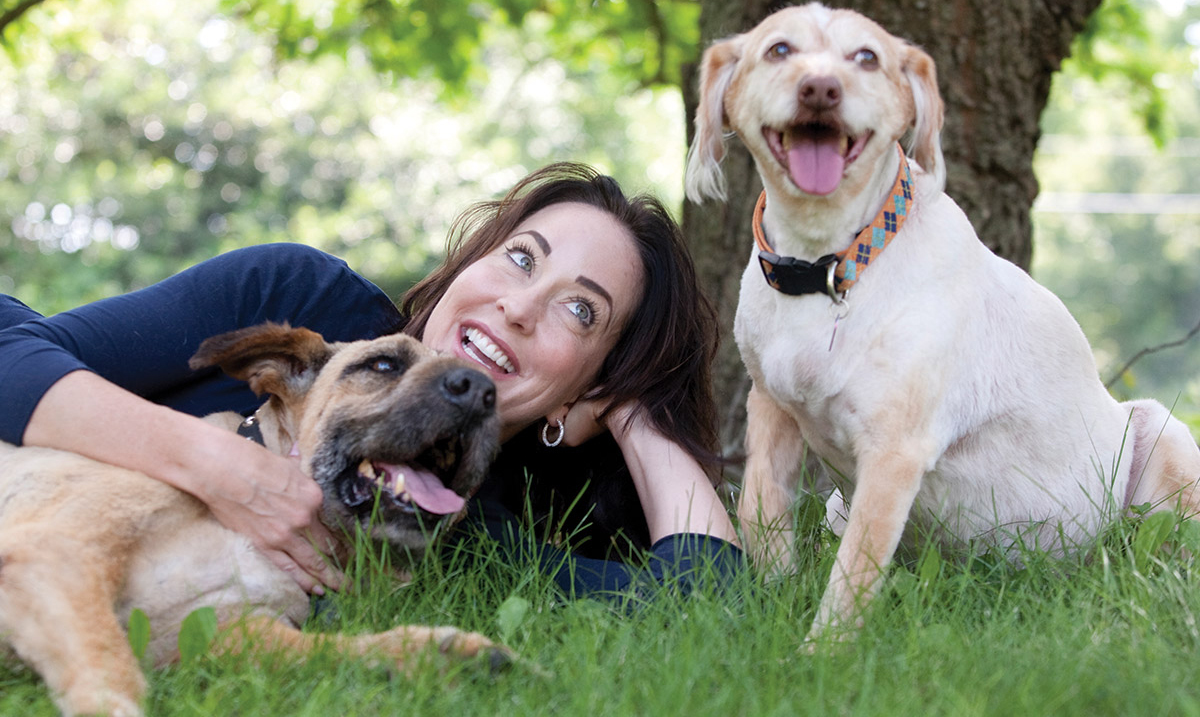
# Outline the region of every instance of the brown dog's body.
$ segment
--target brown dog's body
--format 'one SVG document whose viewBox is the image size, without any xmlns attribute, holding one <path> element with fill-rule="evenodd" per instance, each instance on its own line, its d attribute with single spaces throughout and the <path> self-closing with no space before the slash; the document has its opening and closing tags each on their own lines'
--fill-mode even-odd
<svg viewBox="0 0 1200 717">
<path fill-rule="evenodd" d="M 308 595 L 243 537 L 223 527 L 199 500 L 149 477 L 62 451 L 0 443 L 0 639 L 43 676 L 64 714 L 138 715 L 145 682 L 124 634 L 124 625 L 135 607 L 149 616 L 152 637 L 147 656 L 157 666 L 174 660 L 180 624 L 196 608 L 213 607 L 221 624 L 239 623 L 257 644 L 303 651 L 316 639 L 332 641 L 337 649 L 397 667 L 432 642 L 451 654 L 469 657 L 494 646 L 484 637 L 447 627 L 406 626 L 369 636 L 308 636 L 298 630 L 308 611 Z M 304 467 L 326 493 L 322 519 L 340 539 L 361 530 L 373 542 L 410 553 L 423 551 L 432 535 L 461 514 L 462 498 L 476 490 L 494 453 L 498 428 L 491 380 L 455 360 L 436 357 L 412 338 L 397 335 L 347 344 L 328 344 L 308 330 L 266 325 L 209 339 L 192 362 L 196 367 L 217 365 L 272 397 L 257 414 L 265 446 L 282 456 L 298 449 Z M 210 419 L 234 428 L 241 417 L 220 413 Z"/>
</svg>

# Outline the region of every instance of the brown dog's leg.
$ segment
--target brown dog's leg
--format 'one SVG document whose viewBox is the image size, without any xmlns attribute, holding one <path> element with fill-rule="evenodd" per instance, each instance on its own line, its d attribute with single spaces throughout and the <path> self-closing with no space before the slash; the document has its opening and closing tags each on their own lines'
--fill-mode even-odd
<svg viewBox="0 0 1200 717">
<path fill-rule="evenodd" d="M 753 563 L 767 574 L 787 574 L 793 569 L 795 561 L 794 533 L 788 512 L 793 502 L 804 450 L 804 443 L 797 423 L 760 389 L 752 385 L 747 401 L 748 424 L 746 441 L 747 457 L 742 493 L 737 511 L 747 549 Z"/>
<path fill-rule="evenodd" d="M 893 445 L 891 451 L 877 447 L 860 457 L 855 489 L 851 503 L 849 517 L 827 588 L 808 637 L 810 641 L 828 631 L 851 627 L 856 621 L 856 615 L 873 597 L 882 581 L 884 568 L 889 564 L 897 547 L 919 488 L 924 471 L 924 461 L 912 452 L 906 453 L 902 447 Z"/>
<path fill-rule="evenodd" d="M 43 677 L 63 715 L 92 714 L 123 716 L 141 716 L 141 701 L 146 689 L 145 679 L 113 610 L 118 566 L 95 551 L 84 553 L 70 543 L 75 536 L 61 537 L 38 530 L 8 530 L 0 539 L 0 634 L 24 660 Z"/>
<path fill-rule="evenodd" d="M 250 647 L 254 650 L 285 651 L 302 657 L 323 645 L 339 653 L 365 659 L 369 664 L 404 673 L 429 654 L 432 646 L 440 653 L 456 659 L 487 658 L 490 667 L 500 667 L 515 661 L 515 656 L 508 648 L 494 643 L 482 635 L 445 626 L 401 626 L 379 633 L 359 635 L 306 633 L 271 618 L 258 616 L 247 618 L 231 625 L 220 648 L 228 653 L 237 654 Z"/>
</svg>

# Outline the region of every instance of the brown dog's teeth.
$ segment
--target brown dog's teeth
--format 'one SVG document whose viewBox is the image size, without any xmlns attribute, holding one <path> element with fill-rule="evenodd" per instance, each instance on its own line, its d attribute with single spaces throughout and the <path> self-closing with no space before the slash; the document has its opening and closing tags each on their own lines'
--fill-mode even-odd
<svg viewBox="0 0 1200 717">
<path fill-rule="evenodd" d="M 375 480 L 375 471 L 374 467 L 369 459 L 364 459 L 357 467 L 357 475 L 368 480 Z"/>
</svg>

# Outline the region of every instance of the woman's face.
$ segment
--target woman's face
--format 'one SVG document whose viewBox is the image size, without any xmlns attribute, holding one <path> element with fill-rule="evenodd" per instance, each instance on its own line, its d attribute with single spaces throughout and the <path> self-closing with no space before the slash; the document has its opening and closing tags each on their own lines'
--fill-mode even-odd
<svg viewBox="0 0 1200 717">
<path fill-rule="evenodd" d="M 460 272 L 431 313 L 422 340 L 432 348 L 462 357 L 481 366 L 496 382 L 503 440 L 526 426 L 561 409 L 592 388 L 605 357 L 611 351 L 642 294 L 643 270 L 631 234 L 610 213 L 584 203 L 567 202 L 551 205 L 527 217 L 500 246 Z"/>
</svg>

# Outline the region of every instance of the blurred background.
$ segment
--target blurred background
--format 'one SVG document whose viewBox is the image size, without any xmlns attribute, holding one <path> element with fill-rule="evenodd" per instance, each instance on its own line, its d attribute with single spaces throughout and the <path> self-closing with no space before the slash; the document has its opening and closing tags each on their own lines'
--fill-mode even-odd
<svg viewBox="0 0 1200 717">
<path fill-rule="evenodd" d="M 616 176 L 628 190 L 653 192 L 680 214 L 686 133 L 679 79 L 669 69 L 699 54 L 695 2 L 658 3 L 671 28 L 654 30 L 622 17 L 623 2 L 592 3 L 604 17 L 556 13 L 502 2 L 457 2 L 461 12 L 431 13 L 420 1 L 400 15 L 413 42 L 373 46 L 371 33 L 357 29 L 352 42 L 339 32 L 350 23 L 338 3 L 210 0 L 82 0 L 38 3 L 5 29 L 0 68 L 0 290 L 47 314 L 154 282 L 200 260 L 240 246 L 271 241 L 299 241 L 335 253 L 396 298 L 438 261 L 453 218 L 471 203 L 500 194 L 528 171 L 560 158 L 589 162 Z M 1145 395 L 1163 400 L 1200 432 L 1200 336 L 1143 357 L 1117 379 L 1119 370 L 1142 349 L 1180 341 L 1200 325 L 1200 5 L 1186 0 L 1111 0 L 1102 6 L 1087 42 L 1056 76 L 1035 164 L 1041 192 L 1034 206 L 1033 276 L 1064 299 L 1093 344 L 1101 375 L 1119 396 Z M 281 23 L 270 13 L 296 13 L 296 22 Z M 656 43 L 653 34 L 668 31 L 673 43 Z"/>
</svg>

